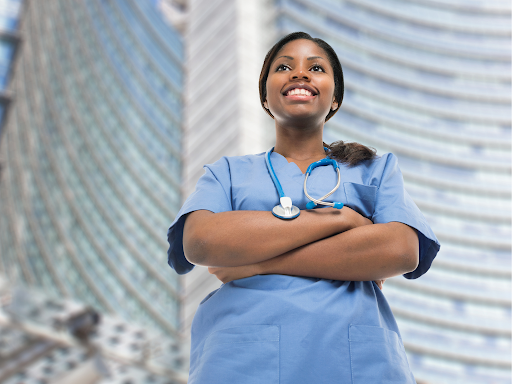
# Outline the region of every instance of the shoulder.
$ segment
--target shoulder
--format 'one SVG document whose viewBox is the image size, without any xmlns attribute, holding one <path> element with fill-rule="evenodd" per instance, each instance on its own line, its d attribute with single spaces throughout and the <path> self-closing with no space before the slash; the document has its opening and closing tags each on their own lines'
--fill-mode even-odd
<svg viewBox="0 0 512 384">
<path fill-rule="evenodd" d="M 398 160 L 396 156 L 392 153 L 388 152 L 373 159 L 365 162 L 369 164 L 366 166 L 370 169 L 372 174 L 385 172 L 383 171 L 390 166 L 393 167 L 398 164 Z"/>
<path fill-rule="evenodd" d="M 240 156 L 224 156 L 218 160 L 211 164 L 206 164 L 204 167 L 208 168 L 214 172 L 217 171 L 228 170 L 233 167 L 237 167 L 238 168 L 243 167 L 247 167 L 265 162 L 264 155 L 265 157 L 265 152 L 260 153 Z"/>
<path fill-rule="evenodd" d="M 265 157 L 264 159 L 265 152 L 261 152 L 263 153 L 240 156 L 224 156 L 213 163 L 204 165 L 205 170 L 214 174 L 218 179 L 229 178 L 235 174 L 240 174 L 252 169 L 256 166 L 260 167 L 265 165 Z"/>
<path fill-rule="evenodd" d="M 364 170 L 368 171 L 372 171 L 381 167 L 385 167 L 389 163 L 397 163 L 398 159 L 393 153 L 389 152 L 382 155 L 376 155 L 374 159 L 360 161 L 356 166 L 350 166 L 344 163 L 341 163 L 338 161 L 339 166 L 352 169 L 358 169 L 362 171 Z"/>
<path fill-rule="evenodd" d="M 397 157 L 392 153 L 386 153 L 376 156 L 374 159 L 362 161 L 355 166 L 351 167 L 345 164 L 338 164 L 348 172 L 353 172 L 358 174 L 365 184 L 379 186 L 383 175 L 388 171 L 397 167 L 398 163 Z"/>
</svg>

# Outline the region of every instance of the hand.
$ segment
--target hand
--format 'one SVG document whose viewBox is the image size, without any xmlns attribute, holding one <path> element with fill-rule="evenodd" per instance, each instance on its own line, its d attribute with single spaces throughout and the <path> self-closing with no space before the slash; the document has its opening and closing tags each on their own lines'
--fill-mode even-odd
<svg viewBox="0 0 512 384">
<path fill-rule="evenodd" d="M 380 280 L 376 280 L 374 281 L 381 290 L 383 289 L 383 285 L 386 279 L 382 279 Z"/>
<path fill-rule="evenodd" d="M 261 273 L 261 272 L 257 262 L 256 264 L 252 264 L 240 266 L 232 267 L 208 267 L 209 273 L 214 275 L 225 284 L 231 281 L 244 278 L 253 276 Z"/>
</svg>

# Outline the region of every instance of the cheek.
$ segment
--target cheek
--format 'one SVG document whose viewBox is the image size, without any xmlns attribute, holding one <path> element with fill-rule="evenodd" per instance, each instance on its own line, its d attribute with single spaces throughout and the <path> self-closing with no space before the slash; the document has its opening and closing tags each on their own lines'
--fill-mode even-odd
<svg viewBox="0 0 512 384">
<path fill-rule="evenodd" d="M 333 83 L 332 82 L 328 82 L 330 83 L 326 84 L 325 89 L 324 87 L 325 91 L 324 94 L 327 99 L 328 99 L 329 103 L 333 103 L 332 102 L 334 95 L 335 88 Z"/>
<path fill-rule="evenodd" d="M 279 88 L 275 87 L 277 86 L 270 81 L 267 81 L 266 88 L 266 98 L 268 106 L 270 107 L 272 103 L 274 103 L 278 100 L 279 92 Z"/>
</svg>

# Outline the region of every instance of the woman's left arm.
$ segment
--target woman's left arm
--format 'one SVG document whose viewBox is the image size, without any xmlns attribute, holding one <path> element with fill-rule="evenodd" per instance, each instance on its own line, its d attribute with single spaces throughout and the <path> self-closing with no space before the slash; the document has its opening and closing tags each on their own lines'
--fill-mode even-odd
<svg viewBox="0 0 512 384">
<path fill-rule="evenodd" d="M 419 260 L 419 244 L 416 230 L 402 223 L 396 222 L 361 226 L 327 238 L 308 244 L 276 257 L 254 264 L 237 267 L 210 267 L 209 271 L 225 283 L 233 280 L 260 274 L 280 274 L 311 277 L 347 281 L 364 281 L 381 280 L 412 271 L 417 267 Z"/>
</svg>

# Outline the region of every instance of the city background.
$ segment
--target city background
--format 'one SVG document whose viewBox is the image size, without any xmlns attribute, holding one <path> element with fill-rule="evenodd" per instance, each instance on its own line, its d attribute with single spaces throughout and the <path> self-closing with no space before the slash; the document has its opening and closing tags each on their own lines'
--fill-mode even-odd
<svg viewBox="0 0 512 384">
<path fill-rule="evenodd" d="M 199 302 L 221 283 L 202 266 L 181 277 L 166 264 L 166 230 L 203 171 L 202 166 L 224 156 L 260 153 L 271 147 L 274 139 L 273 122 L 259 105 L 258 78 L 265 53 L 282 35 L 301 30 L 326 40 L 338 53 L 345 75 L 345 97 L 340 111 L 326 125 L 324 141 L 356 141 L 376 148 L 379 154 L 393 152 L 398 158 L 408 191 L 426 217 L 443 246 L 429 272 L 416 281 L 398 277 L 387 280 L 383 289 L 396 317 L 412 371 L 419 384 L 456 383 L 511 383 L 511 5 L 509 1 L 419 0 L 0 0 L 0 383 L 186 383 L 191 322 Z"/>
</svg>

